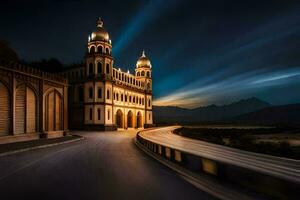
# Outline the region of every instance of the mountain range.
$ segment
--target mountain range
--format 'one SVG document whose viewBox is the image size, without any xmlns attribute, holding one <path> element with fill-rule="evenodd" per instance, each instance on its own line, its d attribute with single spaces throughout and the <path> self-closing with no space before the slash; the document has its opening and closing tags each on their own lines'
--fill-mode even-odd
<svg viewBox="0 0 300 200">
<path fill-rule="evenodd" d="M 177 123 L 186 124 L 209 123 L 227 123 L 250 124 L 275 124 L 282 123 L 284 124 L 289 123 L 296 124 L 300 124 L 300 104 L 295 104 L 279 106 L 274 106 L 267 102 L 261 100 L 255 97 L 253 97 L 248 99 L 244 99 L 230 104 L 224 105 L 212 105 L 190 109 L 172 106 L 153 106 L 154 118 L 154 123 L 159 124 L 164 124 Z"/>
</svg>

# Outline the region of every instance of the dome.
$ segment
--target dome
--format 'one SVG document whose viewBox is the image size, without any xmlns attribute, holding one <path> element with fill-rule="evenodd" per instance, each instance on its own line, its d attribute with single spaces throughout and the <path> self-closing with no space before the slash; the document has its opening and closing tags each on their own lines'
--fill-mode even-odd
<svg viewBox="0 0 300 200">
<path fill-rule="evenodd" d="M 145 52 L 143 50 L 142 55 L 138 60 L 136 64 L 136 67 L 139 68 L 143 67 L 150 68 L 151 68 L 151 63 L 149 59 L 145 56 Z"/>
<path fill-rule="evenodd" d="M 111 43 L 110 41 L 108 32 L 104 29 L 103 24 L 103 22 L 100 17 L 97 21 L 97 30 L 93 32 L 92 33 L 90 39 L 92 41 L 103 41 Z"/>
</svg>

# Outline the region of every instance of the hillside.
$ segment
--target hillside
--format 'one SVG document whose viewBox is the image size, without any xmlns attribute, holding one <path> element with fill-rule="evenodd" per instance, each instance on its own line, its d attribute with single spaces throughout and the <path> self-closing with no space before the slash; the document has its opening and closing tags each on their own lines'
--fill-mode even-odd
<svg viewBox="0 0 300 200">
<path fill-rule="evenodd" d="M 258 124 L 269 125 L 300 125 L 300 104 L 288 104 L 290 105 L 273 106 L 265 108 L 260 110 L 235 117 L 228 121 L 235 123 L 251 124 L 255 124 L 260 125 Z"/>
<path fill-rule="evenodd" d="M 226 105 L 219 106 L 215 105 L 211 105 L 204 107 L 200 107 L 193 109 L 187 109 L 178 107 L 166 106 L 167 107 L 161 106 L 154 106 L 153 108 L 155 123 L 159 124 L 160 123 L 187 123 L 208 122 L 212 122 L 221 120 L 228 119 L 244 114 L 262 109 L 270 106 L 270 104 L 254 97 L 248 99 L 242 100 Z"/>
</svg>

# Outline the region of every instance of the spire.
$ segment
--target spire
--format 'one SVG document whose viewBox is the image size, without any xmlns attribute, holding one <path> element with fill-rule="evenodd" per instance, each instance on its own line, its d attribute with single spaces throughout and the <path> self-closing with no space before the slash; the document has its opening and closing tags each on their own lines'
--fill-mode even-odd
<svg viewBox="0 0 300 200">
<path fill-rule="evenodd" d="M 97 21 L 97 28 L 99 28 L 103 27 L 103 22 L 100 16 Z"/>
<path fill-rule="evenodd" d="M 142 57 L 147 57 L 145 55 L 145 51 L 143 49 L 142 53 Z"/>
</svg>

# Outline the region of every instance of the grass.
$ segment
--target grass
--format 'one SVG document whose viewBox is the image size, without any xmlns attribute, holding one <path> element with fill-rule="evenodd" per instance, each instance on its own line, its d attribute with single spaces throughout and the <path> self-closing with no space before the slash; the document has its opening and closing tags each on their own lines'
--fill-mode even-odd
<svg viewBox="0 0 300 200">
<path fill-rule="evenodd" d="M 43 139 L 28 141 L 18 142 L 6 144 L 1 144 L 0 147 L 0 153 L 4 153 L 8 152 L 13 151 L 24 149 L 32 147 L 36 147 L 41 146 L 52 144 L 59 143 L 63 142 L 77 139 L 81 137 L 82 136 L 77 136 L 71 135 L 69 136 L 64 136 L 66 137 L 47 139 Z"/>
</svg>

